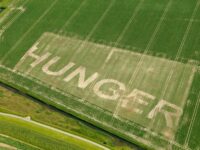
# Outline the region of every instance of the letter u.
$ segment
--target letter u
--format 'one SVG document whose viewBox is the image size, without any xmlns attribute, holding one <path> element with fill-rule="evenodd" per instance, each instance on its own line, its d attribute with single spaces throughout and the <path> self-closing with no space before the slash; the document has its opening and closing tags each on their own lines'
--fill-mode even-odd
<svg viewBox="0 0 200 150">
<path fill-rule="evenodd" d="M 42 71 L 49 75 L 54 76 L 58 76 L 62 75 L 67 71 L 72 68 L 75 64 L 71 62 L 69 63 L 64 67 L 58 71 L 50 71 L 50 69 L 49 68 L 54 64 L 61 58 L 57 56 L 52 59 L 46 64 L 42 67 Z"/>
</svg>

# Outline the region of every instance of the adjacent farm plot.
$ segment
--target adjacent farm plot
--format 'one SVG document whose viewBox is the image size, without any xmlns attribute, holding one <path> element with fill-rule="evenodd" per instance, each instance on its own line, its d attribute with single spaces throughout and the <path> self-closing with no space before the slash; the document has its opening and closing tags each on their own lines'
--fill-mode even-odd
<svg viewBox="0 0 200 150">
<path fill-rule="evenodd" d="M 34 121 L 29 117 L 22 117 L 14 115 L 4 113 L 0 113 L 0 121 L 1 119 L 0 126 L 0 132 L 1 132 L 0 136 L 6 137 L 11 140 L 17 141 L 33 148 L 29 148 L 32 149 L 47 149 L 52 150 L 56 149 L 63 150 L 67 149 L 76 150 L 95 150 L 108 150 L 108 148 L 96 143 L 76 135 L 66 132 L 60 130 L 40 123 Z M 21 146 L 20 149 L 28 149 L 25 147 Z M 0 140 L 1 142 L 1 137 Z"/>
</svg>

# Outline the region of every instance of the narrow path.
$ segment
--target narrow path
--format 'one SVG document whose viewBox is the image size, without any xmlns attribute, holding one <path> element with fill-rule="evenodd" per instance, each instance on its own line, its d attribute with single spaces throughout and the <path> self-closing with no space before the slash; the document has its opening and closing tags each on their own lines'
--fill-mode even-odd
<svg viewBox="0 0 200 150">
<path fill-rule="evenodd" d="M 10 150 L 16 150 L 18 149 L 14 147 L 7 144 L 1 143 L 0 144 L 0 148 L 4 148 Z"/>
<path fill-rule="evenodd" d="M 15 138 L 7 135 L 3 134 L 0 133 L 0 137 L 5 137 L 10 139 L 14 141 L 16 141 L 31 147 L 41 150 L 43 150 L 43 149 L 39 147 L 26 142 Z M 0 146 L 1 148 L 1 144 Z"/>
</svg>

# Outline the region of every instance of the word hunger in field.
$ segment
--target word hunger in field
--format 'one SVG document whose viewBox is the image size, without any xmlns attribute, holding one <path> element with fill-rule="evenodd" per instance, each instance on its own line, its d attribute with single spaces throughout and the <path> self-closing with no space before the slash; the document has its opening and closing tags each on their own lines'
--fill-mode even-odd
<svg viewBox="0 0 200 150">
<path fill-rule="evenodd" d="M 180 91 L 173 91 L 180 85 L 176 82 L 184 72 L 183 84 L 189 86 L 194 74 L 191 74 L 192 66 L 151 56 L 146 56 L 136 53 L 128 52 L 125 50 L 115 49 L 116 52 L 108 62 L 105 61 L 107 56 L 112 48 L 89 42 L 85 43 L 80 40 L 71 38 L 63 37 L 49 33 L 45 33 L 26 53 L 15 67 L 15 70 L 23 72 L 65 92 L 76 96 L 112 113 L 114 117 L 121 117 L 138 123 L 146 127 L 156 130 L 169 137 L 172 137 L 180 119 L 187 95 L 181 94 L 179 93 L 187 93 L 183 87 Z M 174 75 L 167 91 L 163 93 L 163 85 L 166 81 L 170 66 L 175 63 L 176 63 L 177 74 Z M 140 57 L 145 57 L 145 61 L 141 63 L 140 61 Z M 156 120 L 160 120 L 162 124 L 155 124 Z M 160 71 L 162 66 L 166 71 Z M 94 63 L 97 59 L 94 58 L 98 58 L 98 62 Z M 161 64 L 161 66 L 157 66 L 157 64 Z M 80 48 L 82 44 L 82 50 Z"/>
</svg>

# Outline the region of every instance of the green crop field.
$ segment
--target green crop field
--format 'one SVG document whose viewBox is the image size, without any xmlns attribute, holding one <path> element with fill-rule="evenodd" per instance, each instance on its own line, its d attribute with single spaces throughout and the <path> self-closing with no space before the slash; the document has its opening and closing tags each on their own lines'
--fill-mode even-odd
<svg viewBox="0 0 200 150">
<path fill-rule="evenodd" d="M 14 0 L 7 9 L 1 11 L 0 26 L 0 81 L 39 99 L 44 102 L 89 122 L 129 141 L 150 149 L 165 149 L 196 150 L 200 148 L 199 136 L 200 110 L 199 106 L 200 102 L 200 22 L 200 0 L 128 0 L 124 1 L 118 0 Z"/>
</svg>

